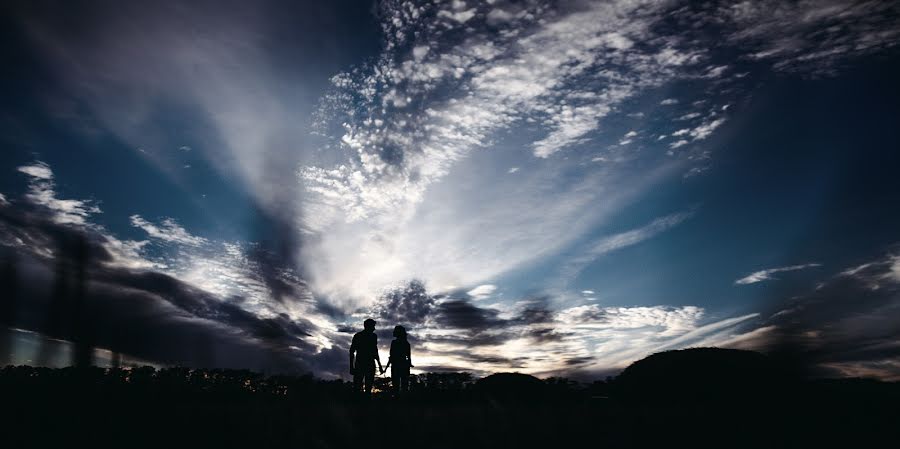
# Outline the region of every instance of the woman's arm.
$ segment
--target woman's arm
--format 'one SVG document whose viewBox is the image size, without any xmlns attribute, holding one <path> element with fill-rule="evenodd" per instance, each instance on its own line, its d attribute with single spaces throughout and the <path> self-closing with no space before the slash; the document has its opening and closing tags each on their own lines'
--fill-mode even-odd
<svg viewBox="0 0 900 449">
<path fill-rule="evenodd" d="M 410 368 L 414 367 L 411 360 L 411 345 L 407 344 L 406 349 L 406 354 Z"/>
</svg>

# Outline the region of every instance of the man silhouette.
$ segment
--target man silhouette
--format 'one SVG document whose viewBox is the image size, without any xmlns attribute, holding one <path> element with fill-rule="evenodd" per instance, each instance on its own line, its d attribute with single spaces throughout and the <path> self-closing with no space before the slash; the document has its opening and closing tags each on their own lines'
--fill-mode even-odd
<svg viewBox="0 0 900 449">
<path fill-rule="evenodd" d="M 357 333 L 353 337 L 349 353 L 350 355 L 350 371 L 354 378 L 354 391 L 360 391 L 360 387 L 364 385 L 364 389 L 365 393 L 370 394 L 374 383 L 375 373 L 375 363 L 377 360 L 378 370 L 382 369 L 377 346 L 377 337 L 374 331 L 376 323 L 374 319 L 368 319 L 364 321 L 364 330 Z"/>
</svg>

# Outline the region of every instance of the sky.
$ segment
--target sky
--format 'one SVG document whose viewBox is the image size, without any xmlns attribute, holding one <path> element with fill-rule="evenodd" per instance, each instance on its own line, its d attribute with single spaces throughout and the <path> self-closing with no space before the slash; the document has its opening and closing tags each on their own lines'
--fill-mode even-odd
<svg viewBox="0 0 900 449">
<path fill-rule="evenodd" d="M 416 371 L 517 372 L 588 379 L 609 376 L 655 351 L 706 346 L 772 351 L 789 347 L 803 355 L 816 375 L 900 379 L 900 142 L 900 5 L 881 1 L 447 1 L 307 1 L 5 2 L 0 21 L 3 101 L 0 107 L 0 258 L 3 338 L 0 351 L 5 362 L 63 366 L 87 345 L 95 362 L 220 367 L 347 377 L 349 339 L 372 316 L 385 360 L 394 324 L 408 327 Z"/>
</svg>

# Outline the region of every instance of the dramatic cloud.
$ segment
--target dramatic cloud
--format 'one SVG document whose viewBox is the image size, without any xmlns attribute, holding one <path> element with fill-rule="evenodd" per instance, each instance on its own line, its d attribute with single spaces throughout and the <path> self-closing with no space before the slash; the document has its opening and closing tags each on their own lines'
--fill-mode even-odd
<svg viewBox="0 0 900 449">
<path fill-rule="evenodd" d="M 681 186 L 700 187 L 719 166 L 730 138 L 750 122 L 741 117 L 759 87 L 774 77 L 793 80 L 833 75 L 854 59 L 895 47 L 900 38 L 900 6 L 869 0 L 707 2 L 632 0 L 585 2 L 451 2 L 379 1 L 374 14 L 338 11 L 328 2 L 247 2 L 230 6 L 171 0 L 151 3 L 42 7 L 23 2 L 7 9 L 29 58 L 49 74 L 21 71 L 41 84 L 33 112 L 84 148 L 113 145 L 132 149 L 144 176 L 186 194 L 183 202 L 163 212 L 99 190 L 72 197 L 67 165 L 36 162 L 17 168 L 28 184 L 24 196 L 0 195 L 0 243 L 17 269 L 14 278 L 31 289 L 16 305 L 22 313 L 15 324 L 50 338 L 85 340 L 52 322 L 61 316 L 55 284 L 73 283 L 83 265 L 86 303 L 95 311 L 93 345 L 161 362 L 283 370 L 313 369 L 323 376 L 344 373 L 349 332 L 365 315 L 379 319 L 379 333 L 396 323 L 410 325 L 421 369 L 596 374 L 613 371 L 653 351 L 697 345 L 763 348 L 773 341 L 803 342 L 823 351 L 817 363 L 844 373 L 887 373 L 897 365 L 891 349 L 893 304 L 900 267 L 894 257 L 847 269 L 790 309 L 781 307 L 770 317 L 717 305 L 721 298 L 684 298 L 666 284 L 652 297 L 629 297 L 636 305 L 603 303 L 609 298 L 628 296 L 627 280 L 604 286 L 580 278 L 596 260 L 655 238 L 693 217 L 693 209 L 639 222 L 630 213 L 662 215 L 706 199 L 681 196 Z M 769 280 L 779 273 L 817 267 L 818 263 L 765 269 L 735 281 L 739 286 Z M 54 160 L 38 142 L 10 136 L 17 160 L 22 150 Z M 824 312 L 849 308 L 851 299 L 862 312 L 841 318 Z M 840 349 L 860 342 L 862 350 L 824 353 L 826 343 Z M 212 223 L 217 229 L 187 229 L 179 223 Z M 8 131 L 27 128 L 10 112 Z M 248 211 L 220 213 L 234 202 Z M 375 46 L 371 25 L 380 27 L 381 42 Z M 209 189 L 222 190 L 218 199 L 206 201 Z M 234 241 L 215 240 L 224 228 Z M 791 328 L 787 315 L 802 317 Z"/>
<path fill-rule="evenodd" d="M 591 377 L 605 373 L 610 374 L 655 351 L 693 346 L 702 341 L 711 344 L 730 343 L 748 333 L 740 328 L 758 315 L 754 314 L 717 321 L 704 320 L 705 310 L 695 306 L 678 307 L 661 306 L 649 307 L 601 307 L 593 304 L 557 310 L 548 309 L 539 301 L 526 300 L 512 310 L 505 312 L 492 308 L 480 307 L 463 300 L 448 300 L 436 304 L 434 320 L 427 327 L 420 328 L 417 339 L 426 350 L 421 363 L 439 363 L 445 366 L 475 366 L 488 372 L 513 364 L 518 370 L 542 375 L 563 374 Z M 464 338 L 456 337 L 461 331 Z"/>
<path fill-rule="evenodd" d="M 814 263 L 804 264 L 773 268 L 757 271 L 735 281 L 735 284 L 740 285 L 746 285 L 774 279 L 773 275 L 779 273 L 801 270 L 809 268 L 820 267 L 822 264 Z"/>
<path fill-rule="evenodd" d="M 786 303 L 780 302 L 768 322 L 776 328 L 761 343 L 777 349 L 791 351 L 798 363 L 805 363 L 814 374 L 853 376 L 862 375 L 890 380 L 900 379 L 900 372 L 897 368 L 900 357 L 900 273 L 900 256 L 893 254 L 847 269 L 823 282 L 812 291 L 792 298 Z"/>
<path fill-rule="evenodd" d="M 301 281 L 293 279 L 294 293 L 289 304 L 274 303 L 258 268 L 245 258 L 239 246 L 227 244 L 219 251 L 208 240 L 191 235 L 168 219 L 160 229 L 133 215 L 132 222 L 148 231 L 151 236 L 177 246 L 174 253 L 151 257 L 143 250 L 148 242 L 117 239 L 101 226 L 87 221 L 91 213 L 78 214 L 87 203 L 80 200 L 58 200 L 52 184 L 53 174 L 48 164 L 38 163 L 19 169 L 32 177 L 24 202 L 0 210 L 0 244 L 9 251 L 3 253 L 4 263 L 13 267 L 13 277 L 4 278 L 3 292 L 22 291 L 21 295 L 4 296 L 4 310 L 16 310 L 8 324 L 50 338 L 67 340 L 75 347 L 102 348 L 146 360 L 192 366 L 250 368 L 262 370 L 292 371 L 317 369 L 327 374 L 333 367 L 316 365 L 317 358 L 332 348 L 333 326 L 318 310 Z M 72 329 L 88 329 L 88 335 Z M 42 195 L 33 194 L 38 187 Z"/>
<path fill-rule="evenodd" d="M 542 122 L 549 134 L 533 143 L 534 155 L 543 159 L 569 146 L 585 142 L 588 135 L 617 104 L 641 91 L 688 73 L 703 59 L 697 51 L 683 52 L 669 45 L 633 46 L 633 40 L 650 41 L 653 16 L 638 14 L 639 7 L 652 8 L 652 2 L 621 2 L 592 4 L 587 10 L 571 12 L 551 10 L 544 6 L 530 6 L 505 33 L 474 26 L 470 22 L 484 20 L 480 14 L 463 25 L 455 21 L 442 21 L 445 11 L 435 6 L 407 7 L 386 1 L 384 11 L 388 51 L 368 75 L 341 74 L 333 81 L 341 89 L 335 98 L 353 99 L 339 117 L 346 129 L 339 142 L 355 157 L 335 169 L 308 167 L 300 173 L 311 189 L 345 212 L 348 220 L 370 219 L 391 210 L 410 208 L 421 201 L 424 190 L 445 176 L 456 162 L 491 141 L 492 135 L 529 116 Z M 431 49 L 425 57 L 422 52 L 406 53 L 407 46 Z M 469 34 L 463 41 L 456 35 L 464 25 Z M 537 24 L 537 17 L 550 18 L 544 25 Z"/>
<path fill-rule="evenodd" d="M 387 292 L 380 297 L 374 309 L 374 314 L 384 321 L 389 325 L 394 324 L 413 325 L 422 323 L 429 314 L 435 302 L 434 298 L 426 292 L 425 285 L 418 281 L 411 281 L 406 286 Z"/>
</svg>

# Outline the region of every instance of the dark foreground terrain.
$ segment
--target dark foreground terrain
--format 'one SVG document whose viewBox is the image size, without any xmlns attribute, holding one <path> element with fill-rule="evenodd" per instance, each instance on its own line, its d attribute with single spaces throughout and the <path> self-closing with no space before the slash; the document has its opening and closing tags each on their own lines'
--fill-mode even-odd
<svg viewBox="0 0 900 449">
<path fill-rule="evenodd" d="M 675 370 L 679 364 L 638 362 L 614 380 L 584 385 L 560 379 L 540 381 L 525 375 L 496 375 L 477 381 L 462 373 L 419 375 L 410 395 L 396 400 L 383 391 L 368 399 L 354 395 L 347 383 L 303 377 L 268 377 L 245 371 L 134 368 L 130 369 L 6 367 L 0 370 L 2 447 L 247 447 L 346 448 L 369 447 L 453 448 L 582 447 L 755 447 L 894 447 L 900 435 L 900 384 L 865 380 L 780 381 L 718 354 L 720 372 L 735 371 L 736 379 L 724 379 L 719 371 L 711 378 L 659 373 L 660 366 Z"/>
</svg>

